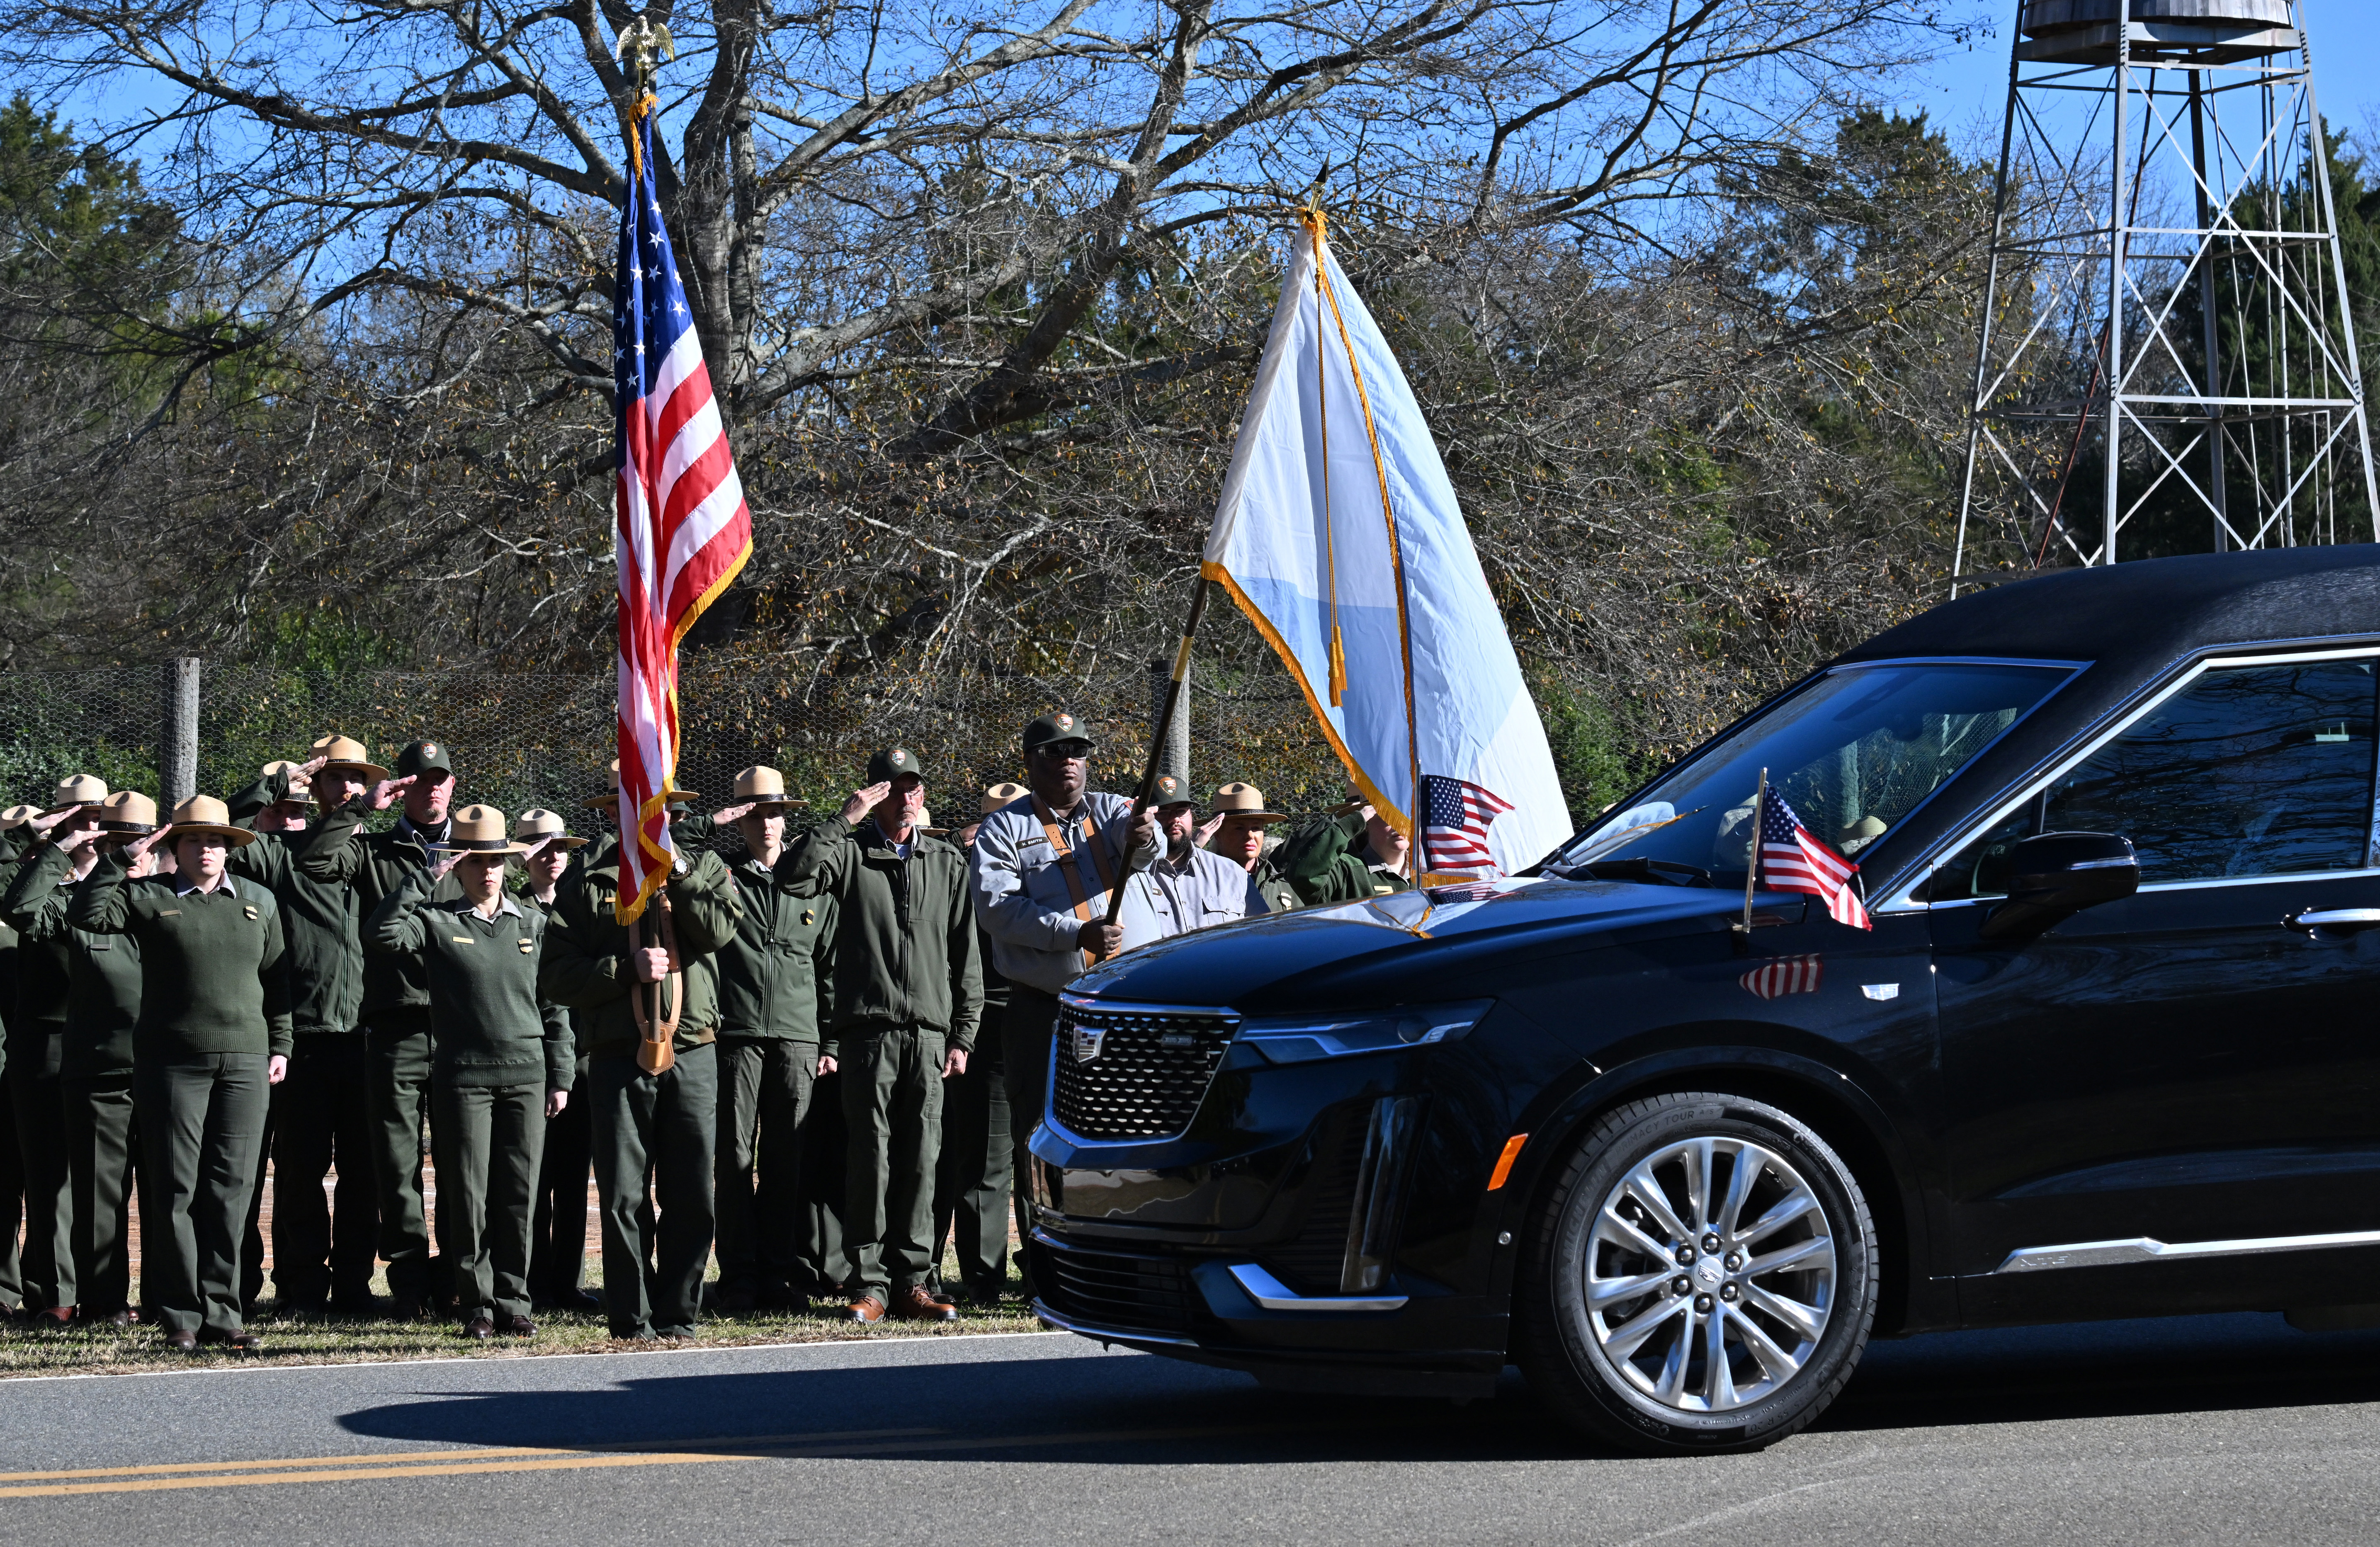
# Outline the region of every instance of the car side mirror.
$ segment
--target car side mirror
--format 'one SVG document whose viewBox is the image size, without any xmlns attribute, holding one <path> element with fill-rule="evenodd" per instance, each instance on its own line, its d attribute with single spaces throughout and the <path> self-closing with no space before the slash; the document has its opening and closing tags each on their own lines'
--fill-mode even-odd
<svg viewBox="0 0 2380 1547">
<path fill-rule="evenodd" d="M 2083 832 L 2044 833 L 2020 841 L 2009 852 L 2007 900 L 1992 910 L 1978 933 L 1983 940 L 2006 943 L 2030 940 L 2087 908 L 2133 896 L 2139 888 L 2140 871 L 2131 841 L 2119 835 Z"/>
</svg>

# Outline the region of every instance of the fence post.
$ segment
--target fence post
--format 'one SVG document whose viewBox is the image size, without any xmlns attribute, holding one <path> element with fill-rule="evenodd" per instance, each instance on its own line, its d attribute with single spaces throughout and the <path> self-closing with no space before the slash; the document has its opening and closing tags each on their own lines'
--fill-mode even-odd
<svg viewBox="0 0 2380 1547">
<path fill-rule="evenodd" d="M 175 656 L 164 663 L 163 680 L 164 699 L 158 755 L 162 802 L 168 809 L 196 793 L 199 729 L 200 658 Z"/>
<path fill-rule="evenodd" d="M 1176 704 L 1173 718 L 1164 731 L 1164 753 L 1159 764 L 1159 772 L 1175 775 L 1185 793 L 1190 791 L 1189 677 L 1185 671 L 1183 691 Z M 1172 664 L 1172 658 L 1162 655 L 1150 658 L 1148 667 L 1151 696 L 1149 714 L 1152 725 L 1162 711 Z"/>
</svg>

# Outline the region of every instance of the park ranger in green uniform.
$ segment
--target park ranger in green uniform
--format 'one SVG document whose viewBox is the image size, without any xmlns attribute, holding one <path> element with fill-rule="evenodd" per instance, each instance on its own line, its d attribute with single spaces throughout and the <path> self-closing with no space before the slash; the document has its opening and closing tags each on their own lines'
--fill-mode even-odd
<svg viewBox="0 0 2380 1547">
<path fill-rule="evenodd" d="M 528 1277 L 533 1199 L 547 1120 L 566 1109 L 575 1056 L 565 1014 L 540 1003 L 536 978 L 549 916 L 539 908 L 522 908 L 504 893 L 506 864 L 526 848 L 508 838 L 502 811 L 474 804 L 455 815 L 449 840 L 429 869 L 407 877 L 365 922 L 366 947 L 376 954 L 412 954 L 424 965 L 435 1036 L 432 1135 L 439 1184 L 437 1228 L 467 1337 L 534 1335 Z M 430 899 L 452 870 L 463 895 L 439 903 Z"/>
<path fill-rule="evenodd" d="M 781 771 L 758 764 L 737 774 L 733 804 L 687 836 L 732 825 L 742 838 L 747 853 L 730 871 L 744 905 L 736 937 L 720 950 L 720 1084 L 715 1176 L 719 1277 L 714 1305 L 730 1314 L 793 1305 L 808 1275 L 797 1262 L 802 1162 L 820 1056 L 820 1003 L 830 968 L 835 903 L 831 899 L 796 897 L 778 886 L 773 868 L 784 851 L 785 810 L 806 803 L 787 798 Z"/>
<path fill-rule="evenodd" d="M 62 1068 L 72 950 L 61 914 L 30 938 L 20 925 L 16 1000 L 7 1036 L 8 1080 L 23 1166 L 26 1226 L 20 1264 L 24 1310 L 29 1319 L 56 1328 L 71 1323 L 78 1295 L 71 1243 L 75 1233 Z M 88 842 L 96 832 L 108 786 L 95 776 L 80 773 L 58 784 L 53 804 L 26 826 L 32 841 L 27 863 L 61 839 L 82 837 L 71 876 L 63 868 L 46 871 L 52 891 L 73 885 L 91 870 L 97 852 Z"/>
<path fill-rule="evenodd" d="M 614 1337 L 639 1340 L 690 1338 L 699 1317 L 700 1288 L 713 1238 L 718 1023 L 717 951 L 734 938 L 743 906 L 723 862 L 711 851 L 678 852 L 671 876 L 638 920 L 634 940 L 614 912 L 621 883 L 615 846 L 559 889 L 545 940 L 539 987 L 545 997 L 572 1010 L 590 1061 L 586 1083 L 602 1235 L 605 1311 Z M 677 1012 L 674 1035 L 651 1045 L 651 1071 L 632 995 L 640 997 L 645 1014 Z M 651 1241 L 642 1217 L 650 1178 L 659 1210 Z M 662 898 L 675 946 L 674 959 L 663 945 Z M 589 799 L 589 805 L 616 806 L 616 792 Z M 672 790 L 670 804 L 695 797 Z"/>
<path fill-rule="evenodd" d="M 422 1140 L 429 1109 L 433 1039 L 424 964 L 415 957 L 382 954 L 366 960 L 359 1017 L 366 1033 L 373 1165 L 379 1197 L 379 1255 L 387 1260 L 388 1283 L 397 1316 L 408 1318 L 436 1311 L 451 1299 L 443 1263 L 433 1265 L 421 1194 Z M 365 917 L 413 874 L 429 866 L 431 847 L 448 839 L 455 780 L 445 743 L 420 740 L 406 746 L 395 760 L 395 777 L 375 781 L 323 817 L 316 837 L 298 858 L 298 872 L 314 881 L 351 886 Z M 389 831 L 360 832 L 365 816 L 402 801 L 402 816 Z M 451 901 L 460 891 L 447 876 L 430 900 Z"/>
<path fill-rule="evenodd" d="M 226 873 L 227 850 L 254 841 L 254 833 L 232 826 L 223 802 L 197 795 L 176 808 L 173 826 L 103 854 L 74 896 L 67 920 L 75 928 L 137 940 L 142 962 L 141 1013 L 134 1030 L 136 1109 L 154 1214 L 143 1221 L 144 1285 L 173 1346 L 189 1350 L 203 1340 L 253 1352 L 261 1342 L 243 1326 L 239 1296 L 239 1236 L 257 1172 L 269 1087 L 283 1078 L 292 1040 L 285 952 L 277 904 L 268 889 Z M 170 834 L 176 874 L 131 880 L 128 867 Z"/>
<path fill-rule="evenodd" d="M 583 1047 L 576 1045 L 575 1020 L 567 1009 L 561 1011 L 573 1029 L 575 1053 L 567 1102 L 547 1123 L 531 1222 L 529 1287 L 533 1305 L 580 1312 L 601 1309 L 601 1301 L 584 1289 L 587 1197 L 591 1178 L 590 1130 L 586 1088 L 589 1062 Z M 530 807 L 516 817 L 512 836 L 522 848 L 525 883 L 516 900 L 520 905 L 550 915 L 557 905 L 560 887 L 576 880 L 569 873 L 589 840 L 569 834 L 559 812 Z"/>
<path fill-rule="evenodd" d="M 146 795 L 119 791 L 101 804 L 98 826 L 38 843 L 16 874 L 0 912 L 25 939 L 64 944 L 69 957 L 66 1028 L 61 1057 L 64 1126 L 73 1207 L 72 1267 L 79 1308 L 83 1320 L 128 1326 L 135 1319 L 130 1293 L 128 1198 L 135 1167 L 136 1128 L 133 1112 L 133 1032 L 140 1010 L 141 970 L 138 940 L 74 929 L 67 923 L 72 885 L 89 873 L 103 850 L 155 831 L 156 806 Z M 157 854 L 145 852 L 128 869 L 135 879 L 153 873 Z"/>
<path fill-rule="evenodd" d="M 19 1315 L 22 1288 L 19 1263 L 19 1239 L 24 1189 L 22 1157 L 17 1137 L 13 1104 L 6 1088 L 6 1041 L 4 1025 L 14 1014 L 18 943 L 14 930 L 0 922 L 0 1323 Z M 0 882 L 21 856 L 26 823 L 40 813 L 37 807 L 19 804 L 0 812 Z"/>
<path fill-rule="evenodd" d="M 1406 873 L 1408 840 L 1357 794 L 1333 816 L 1305 826 L 1286 839 L 1279 852 L 1279 868 L 1305 907 L 1361 900 L 1412 888 Z"/>
<path fill-rule="evenodd" d="M 949 1321 L 957 1313 L 930 1289 L 934 1186 L 940 1150 L 942 1079 L 964 1072 L 980 1018 L 982 993 L 977 934 L 961 851 L 923 831 L 924 790 L 918 759 L 908 748 L 889 748 L 870 755 L 865 786 L 849 797 L 839 815 L 805 834 L 776 867 L 780 882 L 802 894 L 832 899 L 838 904 L 833 963 L 834 1033 L 820 1052 L 839 1064 L 849 1137 L 845 1247 L 852 1263 L 848 1316 L 862 1324 L 879 1322 L 889 1312 L 912 1319 Z"/>
<path fill-rule="evenodd" d="M 1286 815 L 1268 809 L 1261 790 L 1250 783 L 1234 781 L 1219 786 L 1210 804 L 1210 817 L 1217 828 L 1206 846 L 1248 872 L 1269 912 L 1293 912 L 1303 904 L 1278 864 L 1280 846 L 1267 843 L 1271 826 L 1287 820 Z"/>
</svg>

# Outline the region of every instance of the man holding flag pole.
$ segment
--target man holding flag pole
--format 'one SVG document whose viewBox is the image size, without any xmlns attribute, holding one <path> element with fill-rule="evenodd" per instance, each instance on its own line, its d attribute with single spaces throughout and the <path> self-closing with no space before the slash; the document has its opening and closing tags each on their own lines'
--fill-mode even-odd
<svg viewBox="0 0 2380 1547">
<path fill-rule="evenodd" d="M 618 465 L 615 545 L 618 577 L 618 849 L 558 893 L 539 980 L 543 996 L 574 1010 L 590 1059 L 587 1082 L 603 1238 L 606 1312 L 615 1337 L 675 1338 L 692 1335 L 713 1232 L 718 1010 L 714 953 L 734 937 L 742 905 L 724 864 L 713 852 L 676 852 L 667 813 L 679 746 L 675 647 L 740 570 L 751 553 L 750 520 L 662 215 L 652 150 L 654 52 L 669 50 L 667 35 L 642 18 L 618 40 L 630 66 L 629 175 L 622 214 L 614 298 Z M 647 1241 L 642 1215 L 649 1174 L 658 1200 L 658 1242 Z"/>
</svg>

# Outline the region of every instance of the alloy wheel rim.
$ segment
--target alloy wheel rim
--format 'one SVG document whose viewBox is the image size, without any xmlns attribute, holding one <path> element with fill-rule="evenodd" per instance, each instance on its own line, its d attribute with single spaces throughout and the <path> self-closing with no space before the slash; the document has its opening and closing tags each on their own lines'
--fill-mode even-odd
<svg viewBox="0 0 2380 1547">
<path fill-rule="evenodd" d="M 1609 1369 L 1634 1396 L 1685 1414 L 1737 1409 L 1775 1394 L 1800 1373 L 1815 1351 L 1832 1315 L 1836 1271 L 1834 1237 L 1825 1206 L 1798 1170 L 1773 1150 L 1747 1139 L 1707 1135 L 1670 1143 L 1633 1166 L 1601 1201 L 1586 1249 L 1584 1279 L 1587 1327 Z"/>
</svg>

